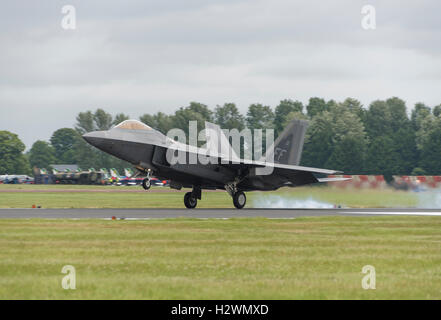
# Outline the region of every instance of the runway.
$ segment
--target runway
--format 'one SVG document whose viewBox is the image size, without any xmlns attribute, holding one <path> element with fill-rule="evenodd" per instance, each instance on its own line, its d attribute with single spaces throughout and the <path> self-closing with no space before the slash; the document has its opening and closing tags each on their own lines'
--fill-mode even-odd
<svg viewBox="0 0 441 320">
<path fill-rule="evenodd" d="M 360 216 L 383 215 L 410 215 L 433 216 L 441 216 L 441 209 L 418 209 L 414 208 L 402 209 L 391 208 L 369 209 L 265 209 L 257 209 L 250 208 L 241 210 L 231 209 L 195 209 L 191 210 L 185 209 L 0 209 L 0 219 L 30 219 L 34 218 L 45 219 L 110 219 L 114 217 L 118 219 L 166 219 L 181 218 L 220 219 L 243 218 L 256 218 L 291 219 L 301 217 L 328 216 Z"/>
</svg>

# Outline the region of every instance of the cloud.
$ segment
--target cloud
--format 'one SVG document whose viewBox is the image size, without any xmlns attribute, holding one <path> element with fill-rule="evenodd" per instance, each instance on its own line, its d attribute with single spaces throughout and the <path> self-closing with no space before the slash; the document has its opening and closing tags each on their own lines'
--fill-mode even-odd
<svg viewBox="0 0 441 320">
<path fill-rule="evenodd" d="M 440 3 L 436 1 L 369 1 L 377 9 L 377 30 L 366 31 L 360 27 L 362 1 L 339 0 L 335 1 L 232 1 L 181 0 L 165 1 L 69 1 L 76 7 L 77 29 L 73 32 L 60 28 L 62 2 L 38 1 L 14 1 L 3 4 L 0 19 L 0 128 L 17 132 L 29 147 L 37 139 L 48 139 L 53 131 L 62 126 L 73 126 L 77 112 L 101 107 L 113 113 L 124 112 L 136 117 L 147 112 L 172 112 L 178 107 L 195 100 L 214 106 L 229 101 L 237 102 L 243 113 L 250 103 L 259 102 L 275 106 L 280 99 L 291 98 L 306 101 L 311 95 L 340 100 L 350 96 L 358 98 L 366 105 L 373 100 L 396 95 L 406 100 L 409 106 L 420 100 L 432 105 L 441 103 L 440 83 L 441 79 L 441 34 Z"/>
</svg>

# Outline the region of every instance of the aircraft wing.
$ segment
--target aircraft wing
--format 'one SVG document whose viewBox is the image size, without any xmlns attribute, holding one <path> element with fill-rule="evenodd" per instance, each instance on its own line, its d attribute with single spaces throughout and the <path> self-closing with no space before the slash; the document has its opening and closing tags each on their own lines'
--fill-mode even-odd
<svg viewBox="0 0 441 320">
<path fill-rule="evenodd" d="M 307 167 L 295 165 L 290 165 L 260 161 L 255 161 L 242 159 L 238 162 L 233 161 L 229 163 L 225 163 L 222 165 L 229 167 L 229 166 L 241 168 L 261 168 L 261 169 L 265 168 L 270 171 L 271 169 L 276 170 L 279 172 L 285 172 L 294 171 L 307 172 L 319 174 L 324 174 L 328 175 L 335 174 L 339 173 L 339 171 L 326 169 Z"/>
<path fill-rule="evenodd" d="M 250 176 L 261 176 L 273 174 L 287 179 L 286 186 L 298 186 L 320 182 L 341 181 L 342 178 L 338 178 L 338 180 L 334 180 L 334 178 L 317 178 L 315 174 L 331 175 L 339 172 L 335 170 L 332 170 L 308 167 L 293 165 L 288 165 L 276 163 L 268 163 L 257 161 L 251 161 L 241 160 L 244 162 L 238 163 L 233 163 L 225 164 L 223 165 L 230 168 L 232 167 L 236 169 L 250 169 Z"/>
<path fill-rule="evenodd" d="M 308 167 L 293 165 L 288 165 L 276 163 L 266 163 L 253 162 L 249 163 L 244 163 L 241 165 L 246 167 L 251 168 L 251 176 L 256 175 L 254 176 L 269 174 L 273 174 L 282 177 L 286 178 L 287 181 L 285 185 L 288 186 L 298 186 L 315 183 L 323 182 L 338 181 L 342 181 L 341 178 L 336 178 L 339 180 L 334 180 L 334 178 L 317 178 L 314 174 L 322 174 L 326 175 L 335 174 L 339 171 L 332 170 Z"/>
<path fill-rule="evenodd" d="M 211 157 L 217 159 L 217 162 L 226 167 L 238 169 L 256 169 L 256 175 L 262 175 L 265 171 L 261 170 L 268 170 L 269 173 L 276 172 L 276 174 L 287 175 L 292 175 L 296 172 L 302 172 L 331 175 L 339 173 L 339 171 L 293 165 L 261 161 L 243 159 L 226 157 L 221 153 L 218 152 L 213 148 L 208 149 L 185 145 L 185 144 L 170 140 L 167 147 L 172 149 L 185 151 Z M 317 179 L 313 182 L 319 182 Z"/>
</svg>

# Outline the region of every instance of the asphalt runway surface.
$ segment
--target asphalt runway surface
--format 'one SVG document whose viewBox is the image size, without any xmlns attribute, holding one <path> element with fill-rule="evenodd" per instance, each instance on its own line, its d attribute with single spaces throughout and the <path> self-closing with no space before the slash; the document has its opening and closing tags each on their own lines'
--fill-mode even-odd
<svg viewBox="0 0 441 320">
<path fill-rule="evenodd" d="M 260 209 L 246 208 L 241 210 L 233 209 L 124 209 L 0 209 L 0 219 L 28 219 L 32 218 L 53 219 L 110 219 L 114 217 L 118 219 L 163 219 L 182 218 L 219 219 L 242 218 L 259 218 L 257 217 L 280 219 L 289 219 L 301 217 L 322 216 L 360 216 L 383 215 L 402 215 L 441 216 L 441 209 L 418 209 L 414 208 L 402 209 L 390 208 L 368 209 L 356 209 L 352 208 L 348 209 Z"/>
</svg>

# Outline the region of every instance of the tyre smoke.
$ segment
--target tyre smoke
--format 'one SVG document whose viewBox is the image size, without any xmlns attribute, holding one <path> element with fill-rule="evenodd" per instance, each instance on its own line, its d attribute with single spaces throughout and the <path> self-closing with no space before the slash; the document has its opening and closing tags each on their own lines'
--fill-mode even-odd
<svg viewBox="0 0 441 320">
<path fill-rule="evenodd" d="M 441 208 L 441 190 L 439 189 L 431 189 L 430 191 L 416 192 L 418 200 L 417 203 L 417 208 L 430 209 L 437 209 Z"/>
<path fill-rule="evenodd" d="M 312 198 L 304 199 L 296 199 L 291 197 L 274 195 L 269 195 L 265 196 L 261 196 L 258 198 L 253 199 L 252 204 L 253 208 L 298 208 L 319 209 L 323 209 L 334 208 L 334 205 L 326 202 L 316 200 Z"/>
</svg>

